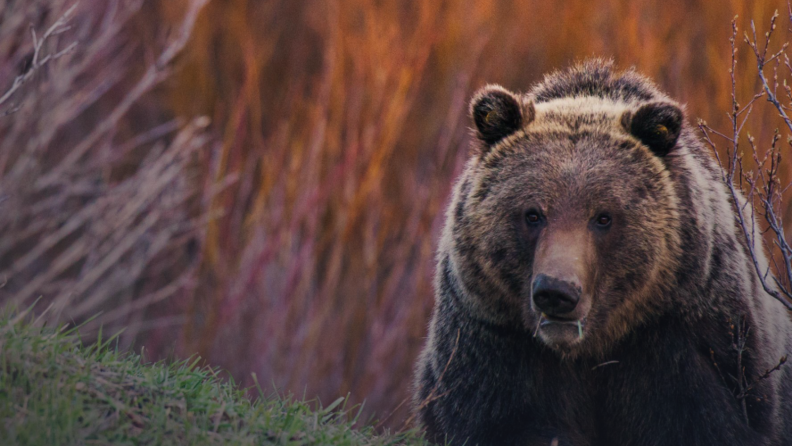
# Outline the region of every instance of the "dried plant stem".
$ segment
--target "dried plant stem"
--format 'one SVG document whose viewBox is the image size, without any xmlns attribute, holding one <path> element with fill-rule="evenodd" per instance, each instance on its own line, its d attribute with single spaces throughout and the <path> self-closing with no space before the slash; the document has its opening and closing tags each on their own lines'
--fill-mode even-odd
<svg viewBox="0 0 792 446">
<path fill-rule="evenodd" d="M 756 177 L 744 169 L 742 156 L 739 150 L 739 141 L 745 124 L 757 99 L 763 96 L 774 105 L 779 116 L 792 131 L 792 123 L 776 94 L 778 85 L 777 72 L 775 70 L 772 87 L 763 70 L 772 61 L 778 62 L 789 46 L 786 42 L 780 50 L 768 57 L 768 50 L 778 16 L 777 11 L 771 19 L 770 28 L 762 45 L 758 42 L 755 25 L 751 22 L 753 40 L 746 33 L 744 41 L 751 48 L 756 59 L 759 79 L 763 89 L 754 95 L 748 104 L 741 108 L 737 100 L 736 85 L 737 50 L 736 46 L 737 30 L 736 18 L 732 21 L 731 54 L 731 67 L 732 109 L 729 115 L 733 134 L 729 137 L 714 130 L 701 120 L 699 127 L 707 144 L 711 147 L 720 164 L 722 177 L 734 202 L 735 218 L 745 240 L 756 273 L 764 290 L 792 311 L 792 293 L 788 287 L 792 282 L 792 249 L 786 239 L 782 222 L 776 210 L 780 204 L 782 191 L 778 186 L 781 155 L 776 145 L 777 135 L 767 155 L 760 158 L 752 138 L 748 138 L 758 170 Z M 774 242 L 781 254 L 784 263 L 776 272 L 785 278 L 786 286 L 770 273 L 770 266 L 760 265 L 758 249 L 763 246 L 757 233 L 755 215 L 757 211 L 755 200 L 759 206 L 759 213 L 774 235 Z M 726 160 L 721 160 L 717 147 L 710 135 L 718 135 L 731 143 L 726 152 Z M 744 197 L 741 188 L 742 183 L 748 185 L 747 193 Z M 771 261 L 777 265 L 771 251 Z M 769 158 L 770 166 L 765 166 Z"/>
<path fill-rule="evenodd" d="M 49 39 L 62 33 L 69 29 L 68 23 L 71 19 L 78 4 L 73 4 L 39 39 L 34 28 L 30 28 L 34 46 L 34 52 L 29 67 L 24 73 L 17 76 L 10 87 L 0 98 L 0 107 L 21 87 L 34 76 L 39 69 L 48 63 L 61 57 L 72 51 L 76 46 L 78 42 L 73 42 L 61 51 L 41 57 L 42 49 L 45 44 Z"/>
<path fill-rule="evenodd" d="M 757 99 L 765 96 L 788 129 L 792 132 L 792 122 L 788 115 L 789 107 L 781 103 L 778 94 L 780 60 L 785 60 L 784 66 L 792 72 L 786 52 L 789 46 L 788 42 L 784 43 L 780 50 L 768 56 L 768 52 L 779 15 L 777 11 L 770 20 L 770 27 L 763 42 L 758 41 L 755 23 L 751 20 L 751 35 L 745 32 L 744 41 L 752 50 L 758 72 L 757 75 L 761 88 L 744 107 L 740 106 L 737 97 L 736 83 L 737 54 L 736 41 L 738 32 L 736 16 L 732 22 L 730 81 L 732 109 L 729 114 L 732 133 L 729 137 L 711 128 L 703 121 L 699 121 L 699 128 L 706 142 L 713 151 L 719 162 L 722 178 L 733 200 L 736 222 L 741 231 L 757 277 L 766 292 L 785 306 L 788 310 L 792 310 L 792 249 L 786 240 L 783 223 L 778 211 L 782 204 L 783 193 L 791 186 L 781 187 L 780 169 L 782 156 L 778 143 L 780 135 L 777 129 L 773 135 L 768 150 L 761 156 L 754 137 L 747 135 L 753 169 L 745 164 L 740 146 L 740 141 L 745 124 L 752 111 Z M 784 355 L 776 365 L 754 379 L 747 375 L 744 355 L 748 351 L 747 342 L 750 329 L 744 315 L 739 315 L 731 327 L 731 348 L 736 356 L 737 375 L 730 375 L 736 383 L 735 396 L 739 403 L 745 423 L 749 423 L 747 397 L 757 384 L 779 370 L 788 360 Z M 718 136 L 728 141 L 725 160 L 721 158 L 712 135 Z M 767 266 L 760 251 L 764 246 L 764 233 L 769 233 L 772 238 Z M 784 79 L 782 89 L 792 102 L 792 91 Z M 768 78 L 764 69 L 774 62 L 772 80 Z M 722 378 L 726 382 L 713 352 L 711 351 L 713 363 Z M 773 247 L 781 254 L 782 262 L 777 262 Z M 792 5 L 788 4 L 790 24 L 792 22 Z M 767 229 L 757 228 L 762 222 Z M 757 223 L 757 217 L 761 217 L 761 223 Z"/>
<path fill-rule="evenodd" d="M 210 0 L 191 0 L 186 15 L 176 36 L 160 55 L 154 63 L 150 65 L 139 81 L 107 117 L 92 129 L 90 133 L 63 159 L 59 165 L 36 182 L 37 189 L 41 190 L 51 186 L 59 181 L 63 176 L 64 172 L 70 169 L 85 156 L 88 151 L 106 134 L 117 126 L 120 120 L 143 95 L 167 78 L 168 74 L 167 68 L 173 60 L 183 49 L 187 43 L 194 27 L 199 13 Z"/>
</svg>

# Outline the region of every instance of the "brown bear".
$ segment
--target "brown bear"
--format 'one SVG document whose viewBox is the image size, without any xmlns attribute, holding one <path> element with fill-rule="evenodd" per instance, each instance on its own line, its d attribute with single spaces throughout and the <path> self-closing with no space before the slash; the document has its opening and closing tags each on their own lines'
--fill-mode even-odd
<svg viewBox="0 0 792 446">
<path fill-rule="evenodd" d="M 635 71 L 617 72 L 609 61 L 591 60 L 549 76 L 523 96 L 496 86 L 485 87 L 472 99 L 471 112 L 476 131 L 475 151 L 456 185 L 440 243 L 436 279 L 436 301 L 427 343 L 417 365 L 414 407 L 430 441 L 458 445 L 569 445 L 580 446 L 719 445 L 792 445 L 792 377 L 782 358 L 790 349 L 792 324 L 784 306 L 763 290 L 735 217 L 732 202 L 718 165 L 685 120 L 682 108 Z M 759 266 L 764 269 L 767 259 L 760 253 Z"/>
</svg>

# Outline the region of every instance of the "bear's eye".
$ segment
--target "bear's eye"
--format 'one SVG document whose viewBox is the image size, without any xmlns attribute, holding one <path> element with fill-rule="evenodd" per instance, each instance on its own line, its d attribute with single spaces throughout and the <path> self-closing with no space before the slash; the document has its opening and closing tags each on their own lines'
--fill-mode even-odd
<svg viewBox="0 0 792 446">
<path fill-rule="evenodd" d="M 530 210 L 526 212 L 525 218 L 526 222 L 530 225 L 536 225 L 540 223 L 542 218 L 538 211 L 534 210 Z"/>
<path fill-rule="evenodd" d="M 609 227 L 612 221 L 612 219 L 609 214 L 605 213 L 601 213 L 595 218 L 595 222 L 598 227 L 603 228 Z"/>
</svg>

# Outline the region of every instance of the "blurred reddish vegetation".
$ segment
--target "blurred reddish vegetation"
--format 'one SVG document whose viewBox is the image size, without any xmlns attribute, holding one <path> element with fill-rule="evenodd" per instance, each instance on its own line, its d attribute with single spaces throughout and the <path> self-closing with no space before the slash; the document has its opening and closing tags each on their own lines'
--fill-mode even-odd
<svg viewBox="0 0 792 446">
<path fill-rule="evenodd" d="M 253 372 L 261 383 L 328 402 L 347 393 L 388 425 L 399 427 L 408 413 L 413 361 L 423 342 L 432 303 L 433 256 L 449 191 L 467 156 L 468 131 L 467 102 L 473 91 L 488 82 L 524 92 L 545 73 L 589 56 L 613 57 L 620 68 L 634 66 L 687 106 L 692 125 L 699 116 L 716 128 L 727 126 L 731 100 L 729 37 L 734 14 L 742 30 L 756 17 L 760 31 L 774 10 L 787 11 L 785 1 L 636 0 L 604 2 L 476 1 L 371 1 L 213 0 L 201 13 L 185 50 L 177 56 L 173 67 L 94 140 L 83 143 L 119 104 L 178 37 L 189 2 L 97 2 L 86 0 L 75 14 L 75 27 L 58 38 L 78 40 L 76 52 L 56 60 L 19 98 L 22 109 L 0 120 L 0 212 L 0 270 L 7 281 L 0 299 L 26 305 L 38 296 L 56 304 L 55 318 L 78 321 L 104 310 L 85 330 L 127 328 L 121 339 L 123 346 L 145 346 L 148 357 L 198 354 L 248 386 Z M 55 0 L 0 8 L 0 94 L 11 84 L 32 45 L 27 24 L 46 29 L 66 10 L 68 2 Z M 765 145 L 779 123 L 773 109 L 756 108 L 746 127 Z M 759 90 L 751 57 L 740 57 L 737 90 L 745 103 Z M 18 170 L 24 145 L 36 169 Z M 85 145 L 73 166 L 62 167 L 62 160 Z M 29 142 L 51 127 L 57 136 Z M 129 18 L 113 16 L 109 4 L 129 13 Z M 25 189 L 28 184 L 46 184 L 51 188 Z M 71 222 L 75 229 L 53 240 Z M 117 23 L 105 30 L 96 23 Z"/>
</svg>

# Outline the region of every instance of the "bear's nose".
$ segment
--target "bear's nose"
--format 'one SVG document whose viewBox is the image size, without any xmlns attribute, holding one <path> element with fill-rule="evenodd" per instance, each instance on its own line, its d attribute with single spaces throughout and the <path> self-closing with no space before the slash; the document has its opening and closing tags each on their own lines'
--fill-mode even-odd
<svg viewBox="0 0 792 446">
<path fill-rule="evenodd" d="M 533 300 L 537 308 L 547 315 L 552 316 L 562 316 L 574 310 L 580 299 L 580 287 L 575 283 L 551 277 L 545 274 L 540 274 L 535 277 L 532 286 L 532 292 Z"/>
</svg>

